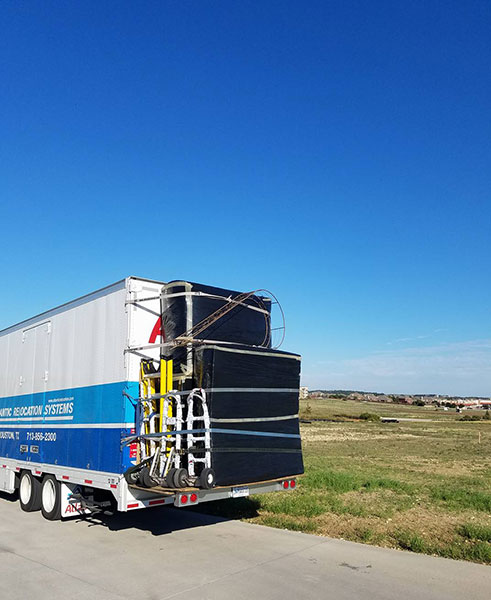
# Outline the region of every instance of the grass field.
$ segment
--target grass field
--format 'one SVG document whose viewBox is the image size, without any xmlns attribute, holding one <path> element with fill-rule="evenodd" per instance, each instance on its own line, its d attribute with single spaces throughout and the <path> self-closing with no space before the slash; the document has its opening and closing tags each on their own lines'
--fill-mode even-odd
<svg viewBox="0 0 491 600">
<path fill-rule="evenodd" d="M 301 415 L 307 418 L 323 418 L 336 420 L 332 422 L 315 422 L 301 425 L 306 474 L 299 481 L 297 490 L 242 499 L 213 503 L 205 509 L 213 513 L 271 526 L 318 534 L 378 545 L 491 564 L 491 421 L 469 422 L 458 421 L 461 415 L 436 409 L 341 400 L 311 399 L 301 403 Z M 364 412 L 399 418 L 425 419 L 425 421 L 405 421 L 390 423 L 350 420 Z"/>
</svg>

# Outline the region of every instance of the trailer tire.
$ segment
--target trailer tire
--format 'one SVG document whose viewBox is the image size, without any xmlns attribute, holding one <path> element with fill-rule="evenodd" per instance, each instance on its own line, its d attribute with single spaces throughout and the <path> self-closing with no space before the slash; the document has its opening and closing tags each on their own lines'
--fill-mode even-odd
<svg viewBox="0 0 491 600">
<path fill-rule="evenodd" d="M 199 480 L 200 487 L 204 489 L 210 489 L 216 486 L 215 473 L 213 469 L 209 468 L 204 468 L 200 475 Z"/>
<path fill-rule="evenodd" d="M 168 472 L 165 478 L 166 482 L 166 487 L 170 488 L 174 488 L 174 483 L 173 478 L 174 480 L 174 475 L 177 470 L 176 468 L 171 468 Z"/>
<path fill-rule="evenodd" d="M 134 485 L 138 483 L 139 477 L 139 473 L 136 469 L 134 470 L 128 470 L 124 475 L 127 482 L 127 483 L 132 484 Z"/>
<path fill-rule="evenodd" d="M 159 484 L 151 477 L 150 472 L 149 466 L 145 466 L 140 472 L 139 474 L 138 481 L 142 486 L 150 488 L 157 486 Z"/>
<path fill-rule="evenodd" d="M 60 482 L 58 482 L 54 475 L 46 475 L 43 480 L 41 490 L 41 510 L 44 517 L 49 520 L 57 520 L 61 518 L 61 487 Z"/>
<path fill-rule="evenodd" d="M 147 459 L 136 465 L 132 466 L 124 472 L 124 476 L 128 484 L 132 485 L 138 484 L 140 472 L 144 465 L 150 464 L 151 459 Z"/>
<path fill-rule="evenodd" d="M 34 477 L 30 471 L 23 471 L 20 476 L 19 485 L 19 498 L 21 509 L 26 512 L 31 512 L 39 510 L 41 507 L 41 482 L 35 477 Z"/>
<path fill-rule="evenodd" d="M 183 468 L 179 468 L 174 472 L 173 477 L 173 483 L 175 488 L 182 488 L 188 485 L 188 474 L 187 470 Z"/>
</svg>

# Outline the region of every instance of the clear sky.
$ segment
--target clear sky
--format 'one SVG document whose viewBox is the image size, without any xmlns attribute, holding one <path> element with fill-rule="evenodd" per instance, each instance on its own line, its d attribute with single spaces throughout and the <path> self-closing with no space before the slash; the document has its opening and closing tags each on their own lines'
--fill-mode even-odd
<svg viewBox="0 0 491 600">
<path fill-rule="evenodd" d="M 491 395 L 491 5 L 488 1 L 343 2 L 316 1 L 90 1 L 76 2 L 3 0 L 0 10 L 0 270 L 3 287 L 0 297 L 0 328 L 131 274 L 166 280 L 181 278 L 243 290 L 266 287 L 278 294 L 288 318 L 285 348 L 303 354 L 303 381 L 311 387 L 407 392 Z"/>
</svg>

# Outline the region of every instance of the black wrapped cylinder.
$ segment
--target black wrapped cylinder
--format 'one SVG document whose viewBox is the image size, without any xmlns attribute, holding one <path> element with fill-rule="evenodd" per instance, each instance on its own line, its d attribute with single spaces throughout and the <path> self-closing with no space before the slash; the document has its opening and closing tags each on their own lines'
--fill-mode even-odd
<svg viewBox="0 0 491 600">
<path fill-rule="evenodd" d="M 240 292 L 189 282 L 178 281 L 167 284 L 162 304 L 163 326 L 166 340 L 170 341 L 183 334 L 226 304 L 228 298 L 236 298 Z M 269 347 L 271 339 L 270 325 L 271 313 L 271 302 L 269 298 L 253 295 L 234 307 L 226 314 L 198 335 L 199 339 L 231 343 Z"/>
</svg>

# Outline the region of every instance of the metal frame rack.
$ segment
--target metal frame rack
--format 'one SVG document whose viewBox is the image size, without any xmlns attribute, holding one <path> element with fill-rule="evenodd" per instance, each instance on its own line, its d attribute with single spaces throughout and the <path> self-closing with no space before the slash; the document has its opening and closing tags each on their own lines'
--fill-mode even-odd
<svg viewBox="0 0 491 600">
<path fill-rule="evenodd" d="M 138 445 L 137 462 L 140 469 L 132 471 L 130 482 L 137 481 L 147 487 L 159 486 L 177 488 L 197 483 L 200 474 L 207 469 L 211 470 L 211 446 L 210 423 L 205 390 L 197 388 L 188 391 L 166 390 L 172 380 L 172 360 L 161 360 L 161 372 L 149 372 L 142 360 L 140 385 L 141 395 L 136 401 L 137 411 L 136 434 L 124 440 L 125 445 L 137 441 Z M 196 469 L 196 464 L 202 464 L 199 474 Z"/>
</svg>

